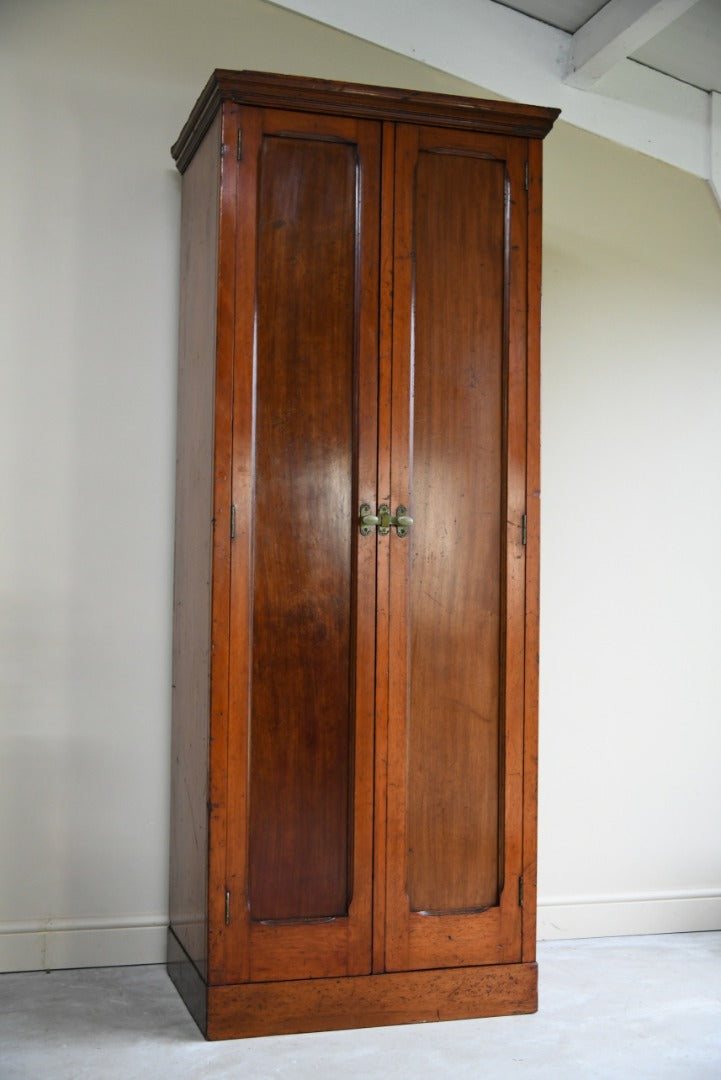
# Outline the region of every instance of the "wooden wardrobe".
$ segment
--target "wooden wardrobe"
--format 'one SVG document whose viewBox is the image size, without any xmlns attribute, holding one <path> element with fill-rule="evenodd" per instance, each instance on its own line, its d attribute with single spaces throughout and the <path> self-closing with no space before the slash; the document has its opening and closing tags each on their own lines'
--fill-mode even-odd
<svg viewBox="0 0 721 1080">
<path fill-rule="evenodd" d="M 183 177 L 174 625 L 170 974 L 205 1036 L 213 1039 L 535 1011 L 537 1001 L 535 953 L 541 145 L 557 110 L 254 72 L 216 71 L 204 90 L 172 151 Z"/>
</svg>

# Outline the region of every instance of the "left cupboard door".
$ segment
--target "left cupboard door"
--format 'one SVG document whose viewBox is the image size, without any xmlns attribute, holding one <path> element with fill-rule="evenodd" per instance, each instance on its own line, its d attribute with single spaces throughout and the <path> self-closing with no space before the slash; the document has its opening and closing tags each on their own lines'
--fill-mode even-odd
<svg viewBox="0 0 721 1080">
<path fill-rule="evenodd" d="M 376 504 L 380 125 L 375 122 L 245 107 L 236 112 L 240 131 L 236 214 L 232 490 L 236 534 L 231 544 L 230 675 L 225 863 L 225 917 L 217 932 L 223 937 L 224 981 L 269 981 L 368 973 L 371 963 L 373 760 L 375 649 L 375 535 L 359 536 L 359 504 Z"/>
</svg>

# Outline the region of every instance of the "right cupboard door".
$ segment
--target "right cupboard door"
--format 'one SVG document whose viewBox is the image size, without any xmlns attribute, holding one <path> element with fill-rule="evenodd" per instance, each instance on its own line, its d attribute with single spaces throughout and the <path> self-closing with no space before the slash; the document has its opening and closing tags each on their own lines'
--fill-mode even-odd
<svg viewBox="0 0 721 1080">
<path fill-rule="evenodd" d="M 527 203 L 525 139 L 398 125 L 395 138 L 391 443 L 391 491 L 394 502 L 406 505 L 414 523 L 406 537 L 390 537 L 387 849 L 385 968 L 394 971 L 512 962 L 521 960 L 521 915 L 524 671 L 525 551 L 522 534 L 526 484 Z"/>
</svg>

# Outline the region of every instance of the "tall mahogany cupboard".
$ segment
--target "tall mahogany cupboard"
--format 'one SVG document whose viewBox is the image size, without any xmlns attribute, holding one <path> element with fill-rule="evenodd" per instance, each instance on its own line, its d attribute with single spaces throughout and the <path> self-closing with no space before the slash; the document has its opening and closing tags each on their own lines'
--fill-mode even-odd
<svg viewBox="0 0 721 1080">
<path fill-rule="evenodd" d="M 202 1031 L 211 1039 L 534 1011 L 536 1006 L 535 905 L 539 349 L 541 144 L 557 110 L 261 73 L 216 71 L 172 150 L 183 177 L 173 699 L 171 909 L 168 970 Z"/>
</svg>

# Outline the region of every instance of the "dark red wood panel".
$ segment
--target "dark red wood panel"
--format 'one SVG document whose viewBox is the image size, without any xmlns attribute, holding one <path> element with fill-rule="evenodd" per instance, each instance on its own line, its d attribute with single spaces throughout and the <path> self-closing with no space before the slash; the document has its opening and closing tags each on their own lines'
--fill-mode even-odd
<svg viewBox="0 0 721 1080">
<path fill-rule="evenodd" d="M 269 137 L 263 143 L 259 184 L 256 407 L 256 504 L 254 546 L 253 661 L 250 786 L 250 909 L 252 918 L 263 920 L 331 917 L 346 913 L 349 896 L 349 802 L 351 782 L 351 667 L 353 503 L 354 319 L 356 161 L 352 144 L 311 139 Z"/>
<path fill-rule="evenodd" d="M 505 163 L 461 154 L 425 152 L 419 156 L 415 177 L 415 327 L 412 491 L 414 524 L 409 537 L 411 550 L 408 892 L 413 911 L 476 910 L 498 902 L 501 549 L 503 538 L 504 205 Z"/>
</svg>

